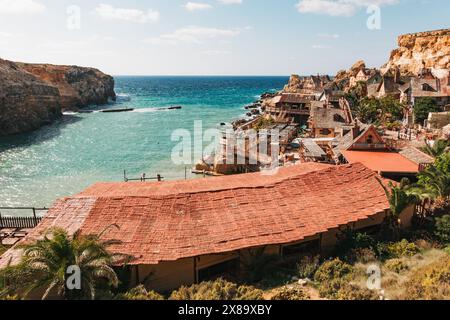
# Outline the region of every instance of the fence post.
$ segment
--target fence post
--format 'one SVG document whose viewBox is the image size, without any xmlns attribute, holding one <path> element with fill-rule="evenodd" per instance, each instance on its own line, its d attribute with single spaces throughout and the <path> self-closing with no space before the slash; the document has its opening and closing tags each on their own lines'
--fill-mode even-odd
<svg viewBox="0 0 450 320">
<path fill-rule="evenodd" d="M 36 210 L 33 206 L 32 211 L 33 209 L 33 214 L 35 226 L 35 228 L 38 224 L 36 213 Z"/>
<path fill-rule="evenodd" d="M 0 210 L 0 228 L 3 228 L 3 220 L 2 215 Z"/>
</svg>

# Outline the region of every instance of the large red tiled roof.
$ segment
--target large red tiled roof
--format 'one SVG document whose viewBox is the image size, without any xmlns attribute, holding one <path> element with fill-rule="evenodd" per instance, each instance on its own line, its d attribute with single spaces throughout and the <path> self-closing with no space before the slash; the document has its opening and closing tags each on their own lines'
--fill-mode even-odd
<svg viewBox="0 0 450 320">
<path fill-rule="evenodd" d="M 413 162 L 405 157 L 399 153 L 391 152 L 384 152 L 362 151 L 343 151 L 342 153 L 349 163 L 361 163 L 376 172 L 393 173 L 419 173 L 419 165 Z"/>
<path fill-rule="evenodd" d="M 152 264 L 208 254 L 229 252 L 240 249 L 273 244 L 292 243 L 327 230 L 361 220 L 387 210 L 389 206 L 383 189 L 377 180 L 374 172 L 360 164 L 333 167 L 316 164 L 308 164 L 280 169 L 277 175 L 271 176 L 252 174 L 178 182 L 154 183 L 99 183 L 74 197 L 59 200 L 38 227 L 28 236 L 28 240 L 39 237 L 39 233 L 53 226 L 64 227 L 72 233 L 79 229 L 84 234 L 99 233 L 111 224 L 117 224 L 121 229 L 111 229 L 104 237 L 123 241 L 112 249 L 116 252 L 131 254 L 136 258 L 131 264 Z M 14 250 L 9 250 L 0 261 L 1 265 L 12 256 Z"/>
</svg>

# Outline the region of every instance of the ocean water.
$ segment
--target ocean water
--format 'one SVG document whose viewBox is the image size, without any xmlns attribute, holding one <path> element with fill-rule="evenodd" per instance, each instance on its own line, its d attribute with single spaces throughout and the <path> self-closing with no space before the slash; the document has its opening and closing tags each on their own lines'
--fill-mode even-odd
<svg viewBox="0 0 450 320">
<path fill-rule="evenodd" d="M 0 206 L 49 206 L 58 198 L 75 194 L 97 181 L 123 181 L 123 171 L 126 170 L 129 177 L 138 177 L 144 172 L 149 176 L 160 174 L 167 180 L 185 178 L 185 166 L 175 166 L 171 159 L 171 151 L 178 141 L 171 141 L 172 132 L 177 129 L 186 129 L 193 133 L 194 121 L 202 119 L 203 129 L 216 128 L 222 122 L 230 122 L 245 115 L 243 107 L 257 99 L 262 92 L 280 90 L 288 80 L 288 77 L 129 77 L 121 76 L 116 78 L 117 103 L 100 108 L 136 108 L 135 112 L 119 113 L 66 114 L 60 121 L 30 133 L 9 137 L 0 138 Z M 183 106 L 182 110 L 157 110 L 160 108 L 178 105 Z M 188 178 L 195 178 L 190 173 L 191 167 L 188 167 Z"/>
</svg>

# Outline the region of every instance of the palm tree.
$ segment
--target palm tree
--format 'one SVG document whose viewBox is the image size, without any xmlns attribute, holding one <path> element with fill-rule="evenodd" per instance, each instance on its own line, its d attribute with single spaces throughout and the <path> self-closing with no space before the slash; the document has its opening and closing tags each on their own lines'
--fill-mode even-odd
<svg viewBox="0 0 450 320">
<path fill-rule="evenodd" d="M 401 183 L 397 187 L 390 181 L 387 187 L 381 180 L 382 179 L 377 178 L 384 190 L 388 199 L 390 208 L 390 214 L 387 218 L 387 225 L 391 230 L 394 234 L 395 237 L 399 235 L 399 221 L 401 213 L 408 207 L 413 204 L 417 203 L 418 200 L 416 196 L 407 192 L 411 182 L 407 179 L 402 179 Z"/>
<path fill-rule="evenodd" d="M 448 141 L 446 140 L 436 140 L 433 146 L 430 145 L 428 141 L 425 140 L 425 147 L 422 148 L 422 151 L 435 158 L 439 157 L 440 156 L 445 153 L 447 149 L 450 145 Z"/>
<path fill-rule="evenodd" d="M 69 300 L 74 299 L 95 299 L 97 286 L 101 284 L 117 287 L 119 282 L 118 278 L 112 266 L 116 262 L 124 259 L 125 255 L 109 253 L 108 247 L 119 242 L 112 240 L 102 242 L 101 238 L 108 228 L 98 235 L 90 235 L 84 236 L 77 232 L 71 238 L 64 229 L 55 228 L 49 230 L 44 234 L 44 238 L 33 243 L 23 245 L 19 248 L 24 249 L 21 263 L 17 266 L 9 267 L 2 271 L 2 276 L 9 284 L 3 294 L 22 292 L 23 297 L 27 297 L 32 292 L 43 291 L 42 299 L 44 300 L 55 294 L 59 297 Z M 80 272 L 81 290 L 70 290 L 67 285 L 70 275 L 67 271 L 70 266 L 76 266 Z"/>
<path fill-rule="evenodd" d="M 444 201 L 446 199 L 450 196 L 450 172 L 444 172 L 435 166 L 432 166 L 420 174 L 423 182 L 424 181 L 422 186 L 424 194 L 428 195 L 429 198 L 440 201 Z"/>
</svg>

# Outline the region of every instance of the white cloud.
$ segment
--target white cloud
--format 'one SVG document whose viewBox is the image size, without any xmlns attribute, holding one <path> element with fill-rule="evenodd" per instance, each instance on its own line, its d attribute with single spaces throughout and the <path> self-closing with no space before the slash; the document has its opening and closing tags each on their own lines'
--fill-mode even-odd
<svg viewBox="0 0 450 320">
<path fill-rule="evenodd" d="M 340 38 L 340 35 L 338 34 L 332 34 L 324 33 L 320 33 L 319 32 L 318 37 L 325 38 L 336 39 Z"/>
<path fill-rule="evenodd" d="M 45 11 L 46 7 L 42 4 L 36 1 L 32 0 L 0 0 L 0 14 L 35 14 L 40 13 Z"/>
<path fill-rule="evenodd" d="M 311 46 L 313 47 L 311 48 L 316 49 L 328 49 L 332 48 L 332 47 L 328 45 L 316 44 L 315 44 Z"/>
<path fill-rule="evenodd" d="M 200 44 L 209 39 L 220 38 L 227 38 L 234 37 L 240 34 L 240 29 L 228 29 L 210 28 L 194 26 L 189 26 L 187 27 L 178 29 L 172 33 L 160 35 L 160 36 L 156 38 L 151 38 L 144 41 L 152 44 L 166 44 L 175 45 L 179 43 L 189 43 Z"/>
<path fill-rule="evenodd" d="M 202 54 L 210 56 L 216 56 L 227 55 L 231 54 L 231 51 L 223 50 L 206 50 L 202 52 Z"/>
<path fill-rule="evenodd" d="M 145 11 L 137 9 L 117 8 L 107 4 L 101 4 L 95 8 L 95 12 L 102 18 L 106 20 L 121 20 L 133 22 L 138 23 L 143 23 L 154 22 L 158 21 L 160 16 L 159 12 L 150 9 L 145 12 Z"/>
<path fill-rule="evenodd" d="M 237 4 L 242 4 L 243 2 L 243 0 L 218 0 L 218 2 L 219 2 L 226 5 Z"/>
<path fill-rule="evenodd" d="M 363 7 L 367 7 L 371 5 L 376 5 L 380 6 L 397 4 L 400 0 L 301 0 L 296 4 L 297 10 L 301 13 L 308 13 L 323 14 L 333 16 L 350 16 L 354 15 L 357 10 Z"/>
<path fill-rule="evenodd" d="M 186 10 L 190 11 L 194 11 L 211 9 L 212 7 L 211 5 L 206 3 L 192 2 L 188 2 L 183 6 Z"/>
</svg>

